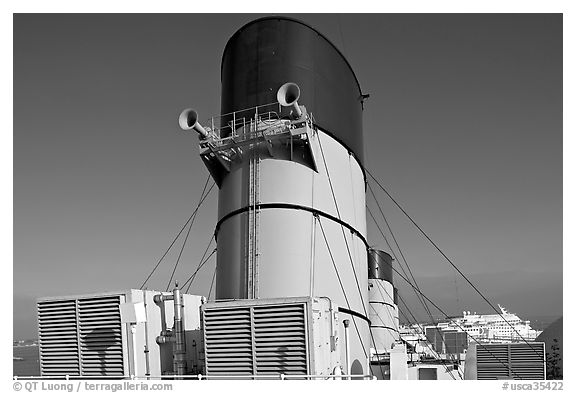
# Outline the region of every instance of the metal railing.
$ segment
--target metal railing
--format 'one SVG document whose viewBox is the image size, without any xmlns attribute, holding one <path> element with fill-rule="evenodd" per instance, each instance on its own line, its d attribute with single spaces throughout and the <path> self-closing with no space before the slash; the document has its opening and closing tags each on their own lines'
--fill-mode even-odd
<svg viewBox="0 0 576 393">
<path fill-rule="evenodd" d="M 325 375 L 309 374 L 305 375 L 291 374 L 274 374 L 240 375 L 205 375 L 201 374 L 191 375 L 173 375 L 152 376 L 100 376 L 96 375 L 86 376 L 69 375 L 57 376 L 13 376 L 13 380 L 106 380 L 216 380 L 220 379 L 235 380 L 286 380 L 293 379 L 316 380 L 360 380 L 378 380 L 374 375 L 364 374 L 338 375 Z"/>
<path fill-rule="evenodd" d="M 215 116 L 208 119 L 208 126 L 214 139 L 221 140 L 239 137 L 238 130 L 242 130 L 242 134 L 258 132 L 258 124 L 265 122 L 276 122 L 280 120 L 281 106 L 277 103 L 270 103 Z"/>
</svg>

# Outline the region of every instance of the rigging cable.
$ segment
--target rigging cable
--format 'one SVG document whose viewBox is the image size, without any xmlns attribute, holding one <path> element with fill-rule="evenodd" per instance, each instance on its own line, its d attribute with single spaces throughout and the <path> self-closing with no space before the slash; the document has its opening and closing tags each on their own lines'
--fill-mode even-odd
<svg viewBox="0 0 576 393">
<path fill-rule="evenodd" d="M 383 236 L 395 259 L 397 259 L 397 258 L 391 246 L 380 227 L 374 216 L 370 210 L 367 205 L 367 209 L 370 215 L 381 234 Z M 404 304 L 406 308 L 410 313 L 416 322 L 417 319 L 412 313 L 405 302 L 401 299 Z M 416 288 L 415 289 L 409 281 L 407 282 L 413 287 L 414 291 L 417 295 L 420 290 L 420 289 L 416 284 Z M 428 314 L 432 323 L 433 325 L 434 323 L 434 319 L 430 311 L 429 310 Z M 378 204 L 377 200 L 374 193 L 372 189 L 370 189 L 371 192 L 373 197 L 377 204 Z M 404 275 L 407 275 L 405 270 L 403 269 L 402 264 L 399 264 L 403 271 Z M 440 337 L 442 341 L 443 344 L 445 344 L 445 340 L 443 336 L 441 335 Z M 423 330 L 424 330 L 422 325 L 418 323 L 416 324 Z M 380 211 L 385 220 L 386 220 L 386 219 L 381 208 Z M 450 359 L 454 360 L 455 356 L 450 355 Z M 391 233 L 392 233 L 390 226 L 389 226 L 387 221 L 386 222 Z M 468 332 L 463 331 L 468 335 L 469 336 Z M 405 262 L 407 261 L 404 258 Z M 415 284 L 417 283 L 414 280 Z M 417 288 L 418 291 L 416 291 Z M 424 301 L 423 298 L 422 301 Z"/>
<path fill-rule="evenodd" d="M 214 272 L 211 283 L 209 291 L 207 298 L 207 300 L 209 300 L 212 292 L 213 287 L 215 280 L 217 269 L 217 267 L 215 267 Z"/>
<path fill-rule="evenodd" d="M 188 285 L 189 281 L 191 285 L 190 279 L 194 279 L 192 277 L 197 273 L 201 266 L 205 261 L 206 260 L 205 258 L 208 251 L 215 237 L 214 233 L 210 238 L 209 242 L 206 247 L 196 269 L 192 275 L 188 278 L 182 286 L 183 289 L 187 283 Z M 188 290 L 189 288 L 191 286 L 188 286 Z M 212 255 L 211 253 L 210 256 Z"/>
<path fill-rule="evenodd" d="M 390 330 L 390 329 L 382 318 L 376 311 L 373 306 L 372 309 L 377 316 L 381 323 L 387 328 L 386 331 L 388 332 L 392 339 L 396 340 L 396 338 Z M 387 313 L 390 320 L 394 321 L 394 318 L 389 309 L 389 307 L 385 307 Z M 380 286 L 377 281 L 375 285 L 376 286 L 382 298 L 384 298 Z M 375 350 L 376 348 L 376 343 L 374 342 Z M 373 289 L 374 285 L 372 285 Z M 399 334 L 398 330 L 397 333 Z M 370 308 L 370 303 L 369 306 Z"/>
<path fill-rule="evenodd" d="M 403 266 L 400 262 L 395 253 L 393 248 L 391 246 L 375 218 L 368 206 L 366 206 L 368 212 L 370 216 L 374 222 L 380 233 L 386 242 L 395 260 L 397 260 L 400 267 L 405 275 L 407 275 L 407 274 Z M 423 298 L 421 298 L 416 290 L 414 290 L 417 300 L 418 298 L 423 305 L 425 305 L 426 304 Z M 433 324 L 434 322 L 433 318 L 430 312 L 428 312 L 428 316 L 429 315 L 432 322 Z M 409 310 L 413 317 L 416 323 L 417 319 L 408 308 L 405 304 L 405 306 Z M 419 288 L 416 282 L 412 276 L 412 278 L 417 288 Z M 418 326 L 422 326 L 418 323 L 417 322 Z M 404 259 L 405 263 L 407 264 L 406 260 Z M 391 228 L 389 227 L 391 234 Z M 398 310 L 400 311 L 399 307 Z M 425 310 L 427 309 L 426 307 Z"/>
<path fill-rule="evenodd" d="M 447 373 L 451 376 L 453 380 L 456 380 L 451 370 L 450 371 L 443 361 L 443 365 L 446 370 Z M 382 289 L 378 283 L 376 285 L 381 297 L 386 298 L 382 293 Z M 394 320 L 394 318 L 391 314 L 389 309 L 386 306 L 386 310 L 391 320 Z M 398 307 L 398 312 L 402 314 L 406 320 L 410 322 L 409 318 L 408 318 L 401 312 L 400 308 L 396 305 L 397 309 Z M 410 313 L 413 317 L 415 321 L 416 319 L 409 308 L 408 308 L 406 304 L 404 303 L 406 308 Z M 387 330 L 392 337 L 394 340 L 395 338 L 392 333 L 388 330 Z M 434 352 L 427 342 L 426 341 L 426 345 Z M 382 320 L 380 316 L 378 316 L 381 322 L 385 324 L 383 320 Z M 398 335 L 398 336 L 401 340 L 399 331 L 397 331 Z M 440 355 L 437 354 L 439 359 L 441 360 Z M 388 299 L 390 296 L 389 294 Z"/>
<path fill-rule="evenodd" d="M 191 283 L 190 279 L 191 280 L 193 281 L 197 274 L 205 264 L 209 261 L 212 256 L 216 253 L 217 249 L 215 248 L 207 257 L 198 267 L 194 273 L 189 277 L 185 283 L 185 284 L 190 282 L 187 289 L 186 289 L 185 293 L 188 293 Z"/>
<path fill-rule="evenodd" d="M 446 370 L 455 381 L 456 379 L 453 374 L 453 370 L 449 370 L 445 363 L 445 360 L 441 358 L 440 354 L 431 346 L 431 343 L 426 336 L 424 342 L 427 347 L 431 350 L 432 354 L 437 356 L 436 360 L 442 360 L 442 364 Z M 398 297 L 402 302 L 407 310 L 413 318 L 414 324 L 420 327 L 421 326 L 417 321 L 412 312 L 405 302 L 401 298 L 398 293 Z M 399 306 L 398 309 L 399 313 L 410 323 L 410 319 L 402 312 L 401 312 Z M 462 380 L 463 378 L 458 370 L 458 375 Z M 455 360 L 451 357 L 453 364 Z M 443 343 L 444 341 L 442 337 Z"/>
<path fill-rule="evenodd" d="M 406 276 L 408 275 L 405 270 L 402 264 L 401 264 L 387 238 L 380 227 L 373 214 L 371 210 L 367 205 L 366 208 L 369 214 L 380 233 L 384 239 L 394 259 L 398 261 L 398 264 Z"/>
<path fill-rule="evenodd" d="M 401 254 L 404 261 L 410 272 L 411 277 L 417 289 L 420 290 L 420 289 L 411 271 L 406 259 L 402 253 L 402 251 L 398 243 L 395 238 L 390 226 L 382 210 L 379 205 L 371 188 L 370 189 L 373 197 L 376 202 L 390 232 L 394 238 L 397 247 Z M 374 222 L 387 244 L 395 259 L 396 259 L 404 274 L 407 276 L 407 274 L 399 260 L 395 254 L 394 251 L 380 227 L 374 216 L 368 206 L 366 206 L 370 216 Z M 424 306 L 424 308 L 428 315 L 432 324 L 434 324 L 434 318 L 424 299 L 420 296 L 416 290 L 414 290 L 416 297 Z M 445 338 L 441 337 L 443 344 Z M 452 359 L 453 357 L 451 354 L 450 356 Z M 414 317 L 415 321 L 417 319 Z"/>
<path fill-rule="evenodd" d="M 450 318 L 449 315 L 424 294 L 421 291 L 420 293 L 426 300 L 446 317 L 446 318 Z M 462 326 L 453 320 L 452 321 L 454 324 L 468 335 L 468 337 L 475 341 L 478 345 L 482 346 L 482 344 L 474 337 L 464 330 Z M 508 368 L 508 365 L 503 362 L 499 359 L 493 353 L 487 349 L 484 345 L 483 347 L 489 354 L 501 364 Z M 392 266 L 393 271 L 397 273 L 401 278 L 414 288 L 413 284 L 405 277 L 401 274 Z M 518 376 L 511 368 L 509 369 L 517 376 Z M 529 344 L 530 348 L 533 348 L 530 346 Z M 518 378 L 521 379 L 523 378 Z"/>
<path fill-rule="evenodd" d="M 406 259 L 392 230 L 374 193 L 372 188 L 368 182 L 368 188 L 372 196 L 375 201 L 378 208 L 394 241 L 404 262 L 413 281 L 417 289 L 419 289 L 419 286 Z M 433 320 L 433 318 L 430 311 L 427 305 L 422 298 L 417 295 L 417 296 L 423 305 L 425 310 L 430 316 Z"/>
<path fill-rule="evenodd" d="M 367 204 L 366 208 L 369 214 L 380 233 L 384 239 L 389 248 L 390 252 L 391 252 L 394 259 L 398 261 L 398 264 L 402 270 L 404 274 L 404 275 L 408 276 L 408 274 L 404 268 L 404 267 L 394 251 L 393 247 L 390 244 L 387 238 L 383 232 L 381 228 L 368 205 Z M 424 305 L 424 301 L 419 295 L 416 290 L 414 291 L 416 298 L 420 300 L 420 302 Z M 416 285 L 417 288 L 419 288 L 416 282 L 414 281 Z M 405 262 L 406 264 L 406 260 L 404 260 Z"/>
<path fill-rule="evenodd" d="M 359 282 L 355 267 L 353 258 L 352 258 L 347 238 L 344 229 L 338 205 L 333 186 L 328 168 L 321 141 L 320 133 L 317 132 L 316 134 L 321 153 L 324 166 L 328 179 L 331 192 L 336 210 L 338 218 L 340 222 L 340 227 L 345 243 L 351 267 L 353 272 L 356 285 L 360 296 L 361 302 L 365 316 L 369 316 L 368 315 Z M 373 334 L 372 329 L 369 328 L 369 332 L 372 342 L 376 343 L 375 342 Z M 379 362 L 379 367 L 382 375 L 384 375 L 380 364 Z"/>
<path fill-rule="evenodd" d="M 352 309 L 344 288 L 340 275 L 333 256 L 332 252 L 325 233 L 321 220 L 319 216 L 315 215 L 315 217 L 318 221 L 324 239 L 334 268 L 341 288 L 348 308 L 350 310 Z M 351 317 L 353 322 L 365 356 L 368 356 L 365 349 L 359 330 L 354 317 Z"/>
<path fill-rule="evenodd" d="M 208 184 L 210 177 L 208 177 L 206 181 L 202 190 L 200 199 L 197 205 L 195 210 L 194 215 L 189 226 L 177 259 L 173 269 L 169 280 L 167 284 L 166 291 L 168 291 L 170 287 L 170 283 L 171 283 L 184 250 L 188 238 L 195 220 L 197 216 L 197 212 L 200 205 L 203 199 L 204 193 Z M 211 188 L 208 192 L 210 192 Z"/>
<path fill-rule="evenodd" d="M 367 315 L 367 311 L 365 307 L 361 289 L 359 284 L 357 275 L 352 256 L 350 250 L 346 235 L 344 230 L 344 226 L 340 223 L 340 228 L 344 239 L 348 255 L 350 261 L 356 284 L 362 303 L 364 314 Z M 318 133 L 318 141 L 323 161 L 330 187 L 338 218 L 342 223 L 341 215 L 339 210 L 332 183 L 322 146 L 320 139 L 320 135 Z"/>
<path fill-rule="evenodd" d="M 490 301 L 482 293 L 451 260 L 436 244 L 412 218 L 371 173 L 367 168 L 366 172 L 386 194 L 392 201 L 414 225 L 420 232 L 436 249 L 450 264 L 472 287 L 493 310 L 504 320 L 506 324 L 510 326 L 517 336 L 529 346 L 534 353 L 544 361 L 544 357 L 540 354 L 524 339 L 507 319 L 503 317 Z"/>
<path fill-rule="evenodd" d="M 172 241 L 170 245 L 156 264 L 155 266 L 147 277 L 142 284 L 139 289 L 142 290 L 148 281 L 157 269 L 166 256 L 173 246 L 190 221 L 191 220 L 192 220 L 198 209 L 197 207 L 196 209 L 190 216 Z M 210 178 L 210 175 L 208 175 L 207 182 Z M 202 200 L 202 202 L 203 202 L 208 194 Z"/>
<path fill-rule="evenodd" d="M 340 276 L 339 272 L 337 267 L 329 244 L 322 224 L 321 220 L 319 216 L 315 215 L 315 217 L 318 221 L 326 245 L 334 268 L 343 294 L 347 305 L 348 309 L 352 309 L 342 282 Z M 367 353 L 354 316 L 351 317 L 353 323 L 361 345 L 364 355 L 370 363 L 370 357 Z M 375 342 L 370 326 L 368 326 L 368 329 L 373 342 Z M 381 365 L 379 361 L 378 364 L 381 374 L 384 375 L 384 372 Z M 372 373 L 371 368 L 366 372 Z M 351 365 L 346 365 L 349 367 Z"/>
</svg>

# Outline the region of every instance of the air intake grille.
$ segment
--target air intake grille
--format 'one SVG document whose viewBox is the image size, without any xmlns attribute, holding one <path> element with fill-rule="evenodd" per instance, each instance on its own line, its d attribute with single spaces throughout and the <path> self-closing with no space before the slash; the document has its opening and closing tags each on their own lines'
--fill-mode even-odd
<svg viewBox="0 0 576 393">
<path fill-rule="evenodd" d="M 42 376 L 69 375 L 79 375 L 79 369 L 80 365 L 78 353 L 77 325 L 76 314 L 75 300 L 62 300 L 60 301 L 49 301 L 38 304 L 38 319 L 39 341 L 41 372 Z"/>
<path fill-rule="evenodd" d="M 263 307 L 254 307 L 253 312 L 256 364 L 258 373 L 306 374 L 307 370 L 306 349 L 306 335 L 304 305 L 300 304 Z"/>
<path fill-rule="evenodd" d="M 107 296 L 103 297 L 42 301 L 38 303 L 38 314 L 41 375 L 46 376 L 90 376 L 94 375 L 111 376 L 124 376 L 121 323 L 119 308 L 120 296 Z"/>
<path fill-rule="evenodd" d="M 82 369 L 82 375 L 90 376 L 92 375 L 123 376 L 123 370 L 122 335 L 118 296 L 97 298 L 86 298 L 78 300 L 79 335 L 80 339 L 80 349 Z"/>
<path fill-rule="evenodd" d="M 302 303 L 278 304 L 260 304 L 232 307 L 213 307 L 204 309 L 205 342 L 206 354 L 206 367 L 208 375 L 251 375 L 274 374 L 306 375 L 308 371 L 306 305 Z"/>
<path fill-rule="evenodd" d="M 206 362 L 207 374 L 240 375 L 238 374 L 249 375 L 253 374 L 253 356 L 251 340 L 252 331 L 251 324 L 250 308 L 246 307 L 228 309 L 209 309 L 204 312 L 205 334 Z"/>
<path fill-rule="evenodd" d="M 503 378 L 541 380 L 545 379 L 544 344 L 536 342 L 528 344 L 499 344 L 477 345 L 477 380 L 499 379 Z"/>
</svg>

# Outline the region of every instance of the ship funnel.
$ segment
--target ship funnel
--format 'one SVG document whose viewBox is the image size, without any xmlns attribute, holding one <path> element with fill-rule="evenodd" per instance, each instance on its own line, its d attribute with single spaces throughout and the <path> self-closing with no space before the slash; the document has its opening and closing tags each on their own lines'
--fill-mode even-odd
<svg viewBox="0 0 576 393">
<path fill-rule="evenodd" d="M 292 114 L 297 120 L 302 116 L 302 112 L 297 102 L 300 96 L 300 89 L 298 85 L 294 83 L 289 82 L 284 84 L 278 89 L 277 96 L 277 101 L 283 106 L 288 107 L 292 107 Z"/>
<path fill-rule="evenodd" d="M 182 130 L 186 130 L 185 131 L 193 129 L 202 137 L 200 138 L 206 138 L 208 135 L 208 133 L 200 123 L 198 123 L 198 113 L 193 109 L 186 109 L 181 112 L 179 119 L 179 124 Z"/>
</svg>

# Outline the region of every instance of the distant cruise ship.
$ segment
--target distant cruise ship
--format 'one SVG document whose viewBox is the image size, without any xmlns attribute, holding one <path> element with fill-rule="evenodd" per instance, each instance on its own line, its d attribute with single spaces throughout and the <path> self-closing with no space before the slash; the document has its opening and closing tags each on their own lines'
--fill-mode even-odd
<svg viewBox="0 0 576 393">
<path fill-rule="evenodd" d="M 433 325 L 426 325 L 421 327 L 413 326 L 400 328 L 401 335 L 407 337 L 407 341 L 420 341 L 426 336 L 430 340 L 432 331 L 442 332 L 442 334 L 462 332 L 466 333 L 468 343 L 472 342 L 487 343 L 509 343 L 529 341 L 533 341 L 542 331 L 534 330 L 530 325 L 530 321 L 523 320 L 513 313 L 508 312 L 504 307 L 498 305 L 502 313 L 498 314 L 479 315 L 465 310 L 462 317 L 453 317 Z"/>
<path fill-rule="evenodd" d="M 453 317 L 433 325 L 422 325 L 400 326 L 399 332 L 402 340 L 410 345 L 415 353 L 433 357 L 437 354 L 461 354 L 465 352 L 469 344 L 474 343 L 488 344 L 493 343 L 499 343 L 503 344 L 532 341 L 542 332 L 534 329 L 530 326 L 530 321 L 524 321 L 515 314 L 509 312 L 503 307 L 499 305 L 501 313 L 483 315 L 473 314 L 469 311 L 464 311 L 462 317 Z"/>
<path fill-rule="evenodd" d="M 529 320 L 523 320 L 513 313 L 509 313 L 504 307 L 498 305 L 502 314 L 495 314 L 481 315 L 473 314 L 469 311 L 463 312 L 463 317 L 459 318 L 454 318 L 436 325 L 443 330 L 447 329 L 460 331 L 464 331 L 469 335 L 481 342 L 500 343 L 507 343 L 528 341 L 532 341 L 542 332 L 531 328 Z"/>
</svg>

